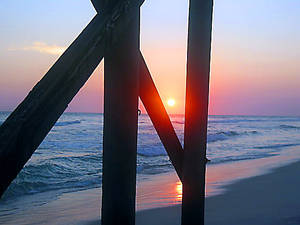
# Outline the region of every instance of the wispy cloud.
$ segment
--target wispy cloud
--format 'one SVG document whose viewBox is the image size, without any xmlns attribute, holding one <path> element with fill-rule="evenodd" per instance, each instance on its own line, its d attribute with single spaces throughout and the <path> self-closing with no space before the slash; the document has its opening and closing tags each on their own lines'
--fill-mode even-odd
<svg viewBox="0 0 300 225">
<path fill-rule="evenodd" d="M 8 50 L 12 51 L 16 51 L 20 50 L 27 51 L 34 51 L 39 52 L 45 54 L 57 55 L 61 55 L 66 49 L 67 48 L 63 46 L 51 45 L 46 44 L 48 43 L 40 42 L 34 42 L 32 45 L 23 47 L 21 48 L 12 48 Z"/>
</svg>

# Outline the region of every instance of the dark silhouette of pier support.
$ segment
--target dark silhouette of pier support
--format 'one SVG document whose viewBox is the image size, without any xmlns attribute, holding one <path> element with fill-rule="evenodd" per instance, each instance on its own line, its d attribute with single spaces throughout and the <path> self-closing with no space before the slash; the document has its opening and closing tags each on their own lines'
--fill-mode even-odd
<svg viewBox="0 0 300 225">
<path fill-rule="evenodd" d="M 205 183 L 206 159 L 207 129 L 208 111 L 209 83 L 211 44 L 212 18 L 213 6 L 213 0 L 190 0 L 188 36 L 187 74 L 186 93 L 185 129 L 184 132 L 184 149 L 183 172 L 183 188 L 182 211 L 182 225 L 204 225 L 204 220 Z"/>
<path fill-rule="evenodd" d="M 108 55 L 105 55 L 105 84 L 104 125 L 103 180 L 102 219 L 102 224 L 134 224 L 135 220 L 136 159 L 137 117 L 137 96 L 139 94 L 152 121 L 165 147 L 176 170 L 180 177 L 182 162 L 182 148 L 165 109 L 157 91 L 146 64 L 137 46 L 137 38 L 139 29 L 136 22 L 133 26 L 128 29 L 122 40 L 115 46 L 107 46 Z M 94 0 L 93 4 L 96 8 L 97 12 L 102 12 L 100 6 L 106 7 L 102 11 L 107 12 L 115 1 L 100 1 Z M 139 91 L 135 88 L 140 84 Z M 139 70 L 135 71 L 137 67 L 139 65 Z M 108 40 L 114 37 L 107 37 Z M 139 54 L 136 55 L 137 48 Z M 134 75 L 139 73 L 139 77 Z"/>
<path fill-rule="evenodd" d="M 137 136 L 138 108 L 139 82 L 139 65 L 140 53 L 139 46 L 140 40 L 139 36 L 140 24 L 140 11 L 139 7 L 130 9 L 131 19 L 126 31 L 122 34 L 122 38 L 116 43 L 110 45 L 110 40 L 115 38 L 109 33 L 106 34 L 107 45 L 104 60 L 104 124 L 103 147 L 102 203 L 102 212 L 101 217 L 102 225 L 135 225 L 136 183 Z M 106 2 L 104 11 L 108 13 L 111 5 L 115 4 L 116 0 L 111 0 Z"/>
</svg>

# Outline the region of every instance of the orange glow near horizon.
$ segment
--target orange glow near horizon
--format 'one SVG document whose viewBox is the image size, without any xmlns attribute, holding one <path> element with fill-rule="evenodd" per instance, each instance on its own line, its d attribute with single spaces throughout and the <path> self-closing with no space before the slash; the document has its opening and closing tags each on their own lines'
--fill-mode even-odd
<svg viewBox="0 0 300 225">
<path fill-rule="evenodd" d="M 170 100 L 169 98 L 167 102 L 168 106 L 173 107 L 175 104 L 176 103 L 174 99 L 171 98 Z"/>
</svg>

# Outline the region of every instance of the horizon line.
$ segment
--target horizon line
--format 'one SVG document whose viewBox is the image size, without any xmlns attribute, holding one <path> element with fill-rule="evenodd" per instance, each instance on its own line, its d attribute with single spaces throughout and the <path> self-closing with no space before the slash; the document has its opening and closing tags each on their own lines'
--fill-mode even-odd
<svg viewBox="0 0 300 225">
<path fill-rule="evenodd" d="M 300 117 L 300 115 L 282 115 L 278 114 L 276 115 L 258 114 L 210 114 L 207 116 L 241 116 L 264 117 Z M 75 112 L 70 111 L 66 111 L 61 115 L 66 114 L 70 114 L 74 113 L 81 114 L 105 114 L 102 112 L 87 112 L 73 111 Z M 184 113 L 172 113 L 167 115 L 171 116 L 183 116 L 186 114 Z M 0 113 L 12 113 L 13 111 L 4 110 L 0 110 Z M 141 113 L 141 115 L 147 115 L 148 117 L 148 113 Z"/>
</svg>

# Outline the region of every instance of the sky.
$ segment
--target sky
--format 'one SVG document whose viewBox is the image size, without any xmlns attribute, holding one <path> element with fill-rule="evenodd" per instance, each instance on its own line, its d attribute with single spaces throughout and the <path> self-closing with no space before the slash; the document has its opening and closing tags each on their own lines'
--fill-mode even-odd
<svg viewBox="0 0 300 225">
<path fill-rule="evenodd" d="M 300 115 L 300 31 L 299 27 L 300 15 L 300 0 L 215 0 L 214 9 L 212 50 L 209 115 Z M 89 0 L 0 0 L 0 111 L 11 111 L 22 101 L 31 89 L 44 75 L 64 51 L 73 41 L 96 14 Z M 141 49 L 156 85 L 168 112 L 173 114 L 184 113 L 188 11 L 188 0 L 146 0 L 141 9 Z M 103 71 L 104 65 L 102 61 L 89 80 L 72 101 L 67 110 L 73 112 L 103 112 Z M 175 105 L 171 107 L 167 103 L 169 99 L 175 99 Z"/>
</svg>

